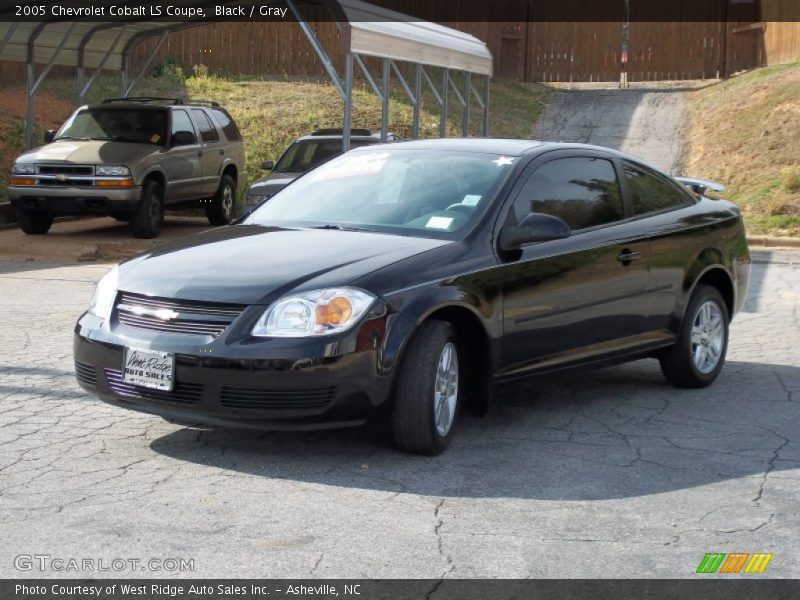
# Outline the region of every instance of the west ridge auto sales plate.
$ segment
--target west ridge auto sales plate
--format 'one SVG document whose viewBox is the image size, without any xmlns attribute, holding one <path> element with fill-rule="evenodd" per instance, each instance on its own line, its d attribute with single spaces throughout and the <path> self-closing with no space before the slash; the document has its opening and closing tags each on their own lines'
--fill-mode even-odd
<svg viewBox="0 0 800 600">
<path fill-rule="evenodd" d="M 175 361 L 174 354 L 156 351 L 130 348 L 125 348 L 123 359 L 123 379 L 125 383 L 158 390 L 172 391 L 174 383 Z"/>
</svg>

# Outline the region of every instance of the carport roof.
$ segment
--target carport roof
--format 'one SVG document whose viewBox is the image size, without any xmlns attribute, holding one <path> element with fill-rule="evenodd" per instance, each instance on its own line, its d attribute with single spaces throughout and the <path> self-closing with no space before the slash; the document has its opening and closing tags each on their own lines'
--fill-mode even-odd
<svg viewBox="0 0 800 600">
<path fill-rule="evenodd" d="M 359 0 L 332 0 L 332 11 L 346 24 L 345 49 L 355 53 L 429 65 L 492 76 L 492 56 L 484 43 L 471 35 L 430 22 L 416 20 L 400 13 L 374 6 Z M 161 33 L 204 24 L 198 21 L 174 22 L 142 20 L 128 21 L 107 21 L 43 20 L 43 21 L 0 22 L 0 60 L 22 62 L 29 62 L 29 49 L 34 63 L 70 66 L 100 67 L 112 70 L 124 70 L 124 57 L 141 39 Z M 39 3 L 49 7 L 64 3 L 47 1 Z"/>
</svg>

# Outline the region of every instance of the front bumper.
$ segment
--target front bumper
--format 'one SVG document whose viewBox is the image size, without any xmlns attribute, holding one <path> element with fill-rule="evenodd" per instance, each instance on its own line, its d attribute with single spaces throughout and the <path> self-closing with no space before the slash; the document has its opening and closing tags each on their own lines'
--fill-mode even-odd
<svg viewBox="0 0 800 600">
<path fill-rule="evenodd" d="M 382 370 L 383 342 L 387 317 L 367 322 L 335 342 L 321 343 L 318 339 L 304 349 L 294 340 L 267 339 L 233 343 L 223 335 L 206 345 L 192 346 L 188 337 L 143 332 L 132 340 L 123 325 L 103 325 L 94 315 L 86 314 L 77 323 L 74 338 L 74 355 L 77 379 L 80 386 L 112 405 L 162 416 L 185 425 L 202 424 L 269 430 L 304 430 L 360 425 L 389 398 L 391 374 Z M 175 353 L 175 386 L 170 393 L 125 384 L 121 379 L 124 346 L 154 349 Z"/>
<path fill-rule="evenodd" d="M 7 192 L 12 205 L 16 210 L 41 211 L 54 215 L 84 213 L 106 214 L 112 212 L 128 212 L 135 209 L 141 196 L 141 186 L 123 189 L 103 188 L 95 188 L 91 186 L 9 186 Z"/>
</svg>

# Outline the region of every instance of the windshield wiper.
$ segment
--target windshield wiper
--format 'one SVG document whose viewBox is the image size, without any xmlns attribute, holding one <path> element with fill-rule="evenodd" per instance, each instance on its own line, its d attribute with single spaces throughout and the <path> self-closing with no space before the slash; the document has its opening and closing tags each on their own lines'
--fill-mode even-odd
<svg viewBox="0 0 800 600">
<path fill-rule="evenodd" d="M 348 231 L 353 231 L 374 232 L 374 230 L 372 229 L 360 227 L 346 226 L 331 224 L 322 225 L 311 227 L 311 229 L 333 230 Z"/>
<path fill-rule="evenodd" d="M 84 141 L 92 139 L 87 137 L 75 136 L 65 135 L 63 136 L 55 137 L 53 141 L 66 140 L 80 140 Z"/>
</svg>

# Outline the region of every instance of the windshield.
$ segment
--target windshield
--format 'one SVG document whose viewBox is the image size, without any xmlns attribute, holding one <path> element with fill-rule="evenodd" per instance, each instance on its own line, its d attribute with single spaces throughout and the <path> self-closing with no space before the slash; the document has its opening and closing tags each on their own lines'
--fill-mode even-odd
<svg viewBox="0 0 800 600">
<path fill-rule="evenodd" d="M 79 110 L 63 125 L 54 139 L 105 140 L 162 145 L 165 137 L 167 118 L 165 110 L 142 109 L 123 109 L 111 108 L 96 108 Z"/>
<path fill-rule="evenodd" d="M 316 167 L 325 161 L 342 153 L 342 140 L 337 140 L 317 140 L 299 141 L 292 144 L 279 159 L 273 172 L 303 173 Z M 371 143 L 363 140 L 351 140 L 351 149 Z"/>
<path fill-rule="evenodd" d="M 451 239 L 463 237 L 491 200 L 513 165 L 515 157 L 451 151 L 388 149 L 383 146 L 351 152 L 329 161 L 283 189 L 246 219 L 244 223 L 284 227 L 314 227 L 363 229 Z"/>
</svg>

